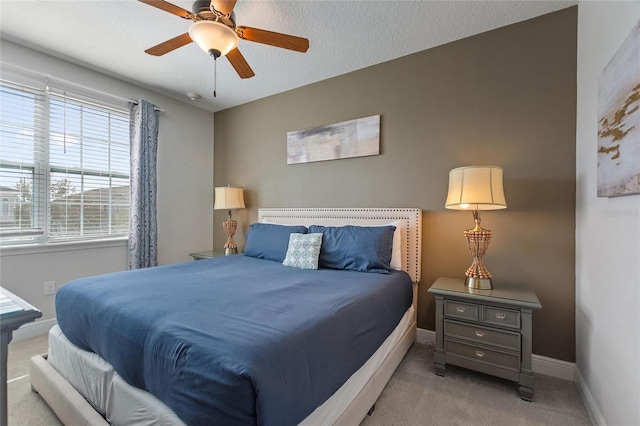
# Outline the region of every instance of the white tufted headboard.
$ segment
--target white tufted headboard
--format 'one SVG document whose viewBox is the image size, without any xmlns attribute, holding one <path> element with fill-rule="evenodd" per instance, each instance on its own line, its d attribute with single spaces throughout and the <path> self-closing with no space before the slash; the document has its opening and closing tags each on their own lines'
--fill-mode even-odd
<svg viewBox="0 0 640 426">
<path fill-rule="evenodd" d="M 308 226 L 312 225 L 335 226 L 351 225 L 362 226 L 369 226 L 382 225 L 398 221 L 402 226 L 402 242 L 403 270 L 408 273 L 414 283 L 420 282 L 421 273 L 421 210 L 413 208 L 283 208 L 279 209 L 273 208 L 258 209 L 258 221 L 290 225 L 301 225 Z"/>
</svg>

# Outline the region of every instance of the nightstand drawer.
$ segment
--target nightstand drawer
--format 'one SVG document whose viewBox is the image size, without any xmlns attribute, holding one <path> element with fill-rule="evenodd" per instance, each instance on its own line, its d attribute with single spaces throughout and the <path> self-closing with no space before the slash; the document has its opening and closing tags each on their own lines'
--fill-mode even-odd
<svg viewBox="0 0 640 426">
<path fill-rule="evenodd" d="M 496 325 L 518 329 L 520 329 L 520 311 L 500 308 L 496 307 L 482 305 L 482 317 L 481 322 L 487 324 Z"/>
<path fill-rule="evenodd" d="M 458 322 L 450 320 L 444 320 L 444 338 L 452 337 L 471 341 L 515 351 L 520 351 L 520 333 L 500 330 L 468 324 Z"/>
<path fill-rule="evenodd" d="M 444 314 L 446 317 L 450 317 L 475 321 L 479 321 L 479 309 L 478 305 L 455 301 L 453 300 L 445 300 L 444 305 Z"/>
<path fill-rule="evenodd" d="M 459 356 L 479 362 L 510 369 L 516 371 L 520 371 L 520 355 L 501 352 L 480 347 L 447 340 L 444 343 L 446 353 Z"/>
</svg>

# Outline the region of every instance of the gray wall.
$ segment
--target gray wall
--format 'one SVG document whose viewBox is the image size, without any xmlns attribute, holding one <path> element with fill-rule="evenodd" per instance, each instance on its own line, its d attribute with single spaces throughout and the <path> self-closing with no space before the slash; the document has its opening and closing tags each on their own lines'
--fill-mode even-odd
<svg viewBox="0 0 640 426">
<path fill-rule="evenodd" d="M 471 260 L 462 231 L 473 226 L 471 213 L 444 209 L 449 170 L 462 165 L 490 164 L 504 167 L 507 210 L 483 213 L 483 226 L 495 232 L 485 263 L 494 276 L 494 284 L 511 283 L 534 288 L 544 308 L 534 315 L 534 353 L 567 361 L 575 361 L 574 319 L 576 51 L 577 12 L 576 7 L 482 34 L 220 112 L 215 114 L 215 147 L 214 182 L 216 186 L 231 184 L 245 187 L 247 209 L 233 213 L 241 227 L 235 240 L 242 246 L 248 224 L 256 220 L 256 207 L 417 207 L 423 210 L 422 278 L 419 288 L 418 327 L 434 330 L 434 300 L 426 291 L 438 276 L 462 277 Z M 286 165 L 286 132 L 373 115 L 381 114 L 381 155 L 377 156 L 293 165 Z M 225 212 L 215 212 L 214 247 L 221 247 L 225 239 L 220 225 Z"/>
<path fill-rule="evenodd" d="M 158 194 L 157 200 L 158 218 L 158 263 L 165 264 L 191 260 L 189 252 L 210 249 L 212 236 L 213 126 L 213 114 L 157 93 L 69 62 L 55 58 L 1 39 L 0 50 L 3 67 L 18 67 L 45 74 L 127 99 L 146 99 L 166 110 L 160 117 L 157 164 Z M 115 243 L 58 244 L 47 247 L 3 247 L 0 253 L 0 284 L 43 311 L 42 321 L 53 322 L 55 317 L 54 296 L 44 296 L 44 281 L 56 281 L 58 288 L 71 279 L 128 269 L 126 239 Z"/>
<path fill-rule="evenodd" d="M 598 77 L 640 19 L 640 1 L 581 1 L 579 5 L 577 92 L 577 124 L 576 275 L 576 382 L 582 391 L 594 425 L 640 425 L 640 332 L 640 195 L 606 198 L 597 197 L 597 185 Z"/>
</svg>

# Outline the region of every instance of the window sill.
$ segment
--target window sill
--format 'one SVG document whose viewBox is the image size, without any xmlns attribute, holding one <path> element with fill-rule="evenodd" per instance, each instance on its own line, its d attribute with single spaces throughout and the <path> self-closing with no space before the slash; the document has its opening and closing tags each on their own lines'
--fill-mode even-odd
<svg viewBox="0 0 640 426">
<path fill-rule="evenodd" d="M 66 242 L 43 244 L 35 244 L 8 246 L 0 247 L 0 252 L 2 257 L 8 256 L 32 254 L 80 250 L 117 247 L 121 246 L 126 247 L 128 244 L 128 238 L 115 238 L 112 239 L 85 241 Z"/>
</svg>

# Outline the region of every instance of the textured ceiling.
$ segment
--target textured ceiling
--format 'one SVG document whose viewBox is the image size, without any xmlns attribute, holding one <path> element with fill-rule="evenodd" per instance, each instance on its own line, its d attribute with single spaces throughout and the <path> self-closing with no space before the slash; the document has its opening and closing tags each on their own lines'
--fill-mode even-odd
<svg viewBox="0 0 640 426">
<path fill-rule="evenodd" d="M 214 112 L 396 58 L 496 28 L 576 5 L 577 1 L 372 1 L 269 1 L 239 0 L 235 8 L 237 24 L 309 38 L 310 47 L 307 53 L 299 53 L 241 40 L 238 47 L 256 74 L 254 78 L 242 80 L 224 57 L 217 61 L 217 97 L 213 98 L 213 60 L 193 43 L 160 57 L 148 56 L 143 50 L 186 32 L 191 22 L 134 0 L 90 0 L 62 1 L 0 0 L 0 34 L 3 38 L 132 82 L 188 102 L 186 92 L 195 92 L 203 96 L 194 105 Z M 175 0 L 174 4 L 191 11 L 191 1 Z"/>
</svg>

